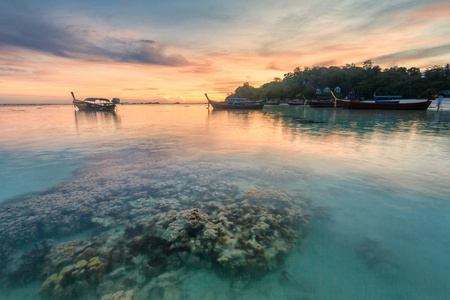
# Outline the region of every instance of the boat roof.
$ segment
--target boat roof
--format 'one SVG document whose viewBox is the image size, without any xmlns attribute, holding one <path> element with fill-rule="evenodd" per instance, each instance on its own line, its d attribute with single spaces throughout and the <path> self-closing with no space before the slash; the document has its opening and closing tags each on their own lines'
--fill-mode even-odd
<svg viewBox="0 0 450 300">
<path fill-rule="evenodd" d="M 378 95 L 373 98 L 378 99 L 399 99 L 403 97 L 401 96 L 395 95 L 389 96 L 391 95 L 382 96 L 378 96 Z"/>
<path fill-rule="evenodd" d="M 109 103 L 109 99 L 101 98 L 86 98 L 85 101 L 94 101 L 99 100 L 108 101 Z"/>
<path fill-rule="evenodd" d="M 248 101 L 248 99 L 246 98 L 228 98 L 227 101 Z"/>
</svg>

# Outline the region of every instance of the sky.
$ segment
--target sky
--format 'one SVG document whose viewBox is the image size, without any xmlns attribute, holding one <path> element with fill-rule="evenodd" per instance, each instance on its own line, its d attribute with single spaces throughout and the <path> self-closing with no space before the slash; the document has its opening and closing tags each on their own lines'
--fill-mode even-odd
<svg viewBox="0 0 450 300">
<path fill-rule="evenodd" d="M 292 71 L 297 67 L 327 66 L 342 66 L 349 63 L 360 65 L 368 59 L 383 68 L 398 66 L 425 68 L 450 63 L 450 0 L 343 0 L 337 1 L 269 0 L 184 0 L 100 1 L 0 0 L 0 104 L 13 103 L 71 103 L 71 90 L 80 100 L 89 97 L 120 98 L 122 102 L 148 101 L 171 102 L 205 102 L 205 93 L 215 100 L 222 100 L 244 82 L 256 87 Z"/>
</svg>

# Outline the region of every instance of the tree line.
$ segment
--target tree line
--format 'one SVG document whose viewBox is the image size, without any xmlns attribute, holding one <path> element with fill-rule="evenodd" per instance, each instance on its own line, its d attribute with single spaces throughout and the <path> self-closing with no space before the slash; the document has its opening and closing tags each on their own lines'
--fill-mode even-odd
<svg viewBox="0 0 450 300">
<path fill-rule="evenodd" d="M 354 64 L 348 64 L 344 66 L 318 67 L 305 67 L 302 71 L 298 66 L 294 71 L 285 74 L 283 79 L 276 77 L 270 82 L 264 84 L 257 88 L 252 86 L 247 82 L 237 88 L 229 97 L 248 98 L 254 100 L 265 99 L 292 99 L 305 97 L 309 99 L 318 98 L 330 98 L 329 93 L 316 94 L 317 88 L 323 90 L 327 87 L 333 91 L 337 87 L 341 88 L 338 97 L 362 98 L 368 99 L 373 98 L 374 92 L 378 95 L 400 95 L 404 98 L 431 98 L 440 93 L 450 90 L 450 74 L 449 65 L 431 67 L 422 72 L 419 68 L 413 67 L 409 68 L 396 66 L 382 70 L 378 65 L 374 65 L 371 60 L 366 60 L 361 67 Z"/>
</svg>

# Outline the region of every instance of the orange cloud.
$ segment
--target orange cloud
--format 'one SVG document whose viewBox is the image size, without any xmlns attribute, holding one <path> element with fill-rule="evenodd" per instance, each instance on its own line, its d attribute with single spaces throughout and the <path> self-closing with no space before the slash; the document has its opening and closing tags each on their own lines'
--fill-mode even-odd
<svg viewBox="0 0 450 300">
<path fill-rule="evenodd" d="M 420 19 L 426 19 L 432 22 L 435 22 L 439 20 L 448 20 L 450 13 L 450 7 L 448 3 L 444 4 L 427 4 L 422 8 L 412 12 L 402 17 L 403 19 L 412 20 L 412 21 Z"/>
</svg>

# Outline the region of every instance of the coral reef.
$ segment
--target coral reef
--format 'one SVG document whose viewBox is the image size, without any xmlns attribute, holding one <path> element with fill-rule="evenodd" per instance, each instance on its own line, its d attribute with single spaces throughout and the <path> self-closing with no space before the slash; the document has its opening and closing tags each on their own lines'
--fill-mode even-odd
<svg viewBox="0 0 450 300">
<path fill-rule="evenodd" d="M 152 270 L 160 270 L 202 259 L 206 259 L 222 268 L 230 274 L 252 274 L 263 273 L 279 265 L 284 255 L 292 249 L 302 229 L 306 229 L 309 217 L 305 202 L 303 207 L 294 203 L 293 199 L 283 192 L 274 190 L 260 191 L 252 190 L 234 199 L 230 198 L 225 198 L 222 204 L 213 201 L 204 203 L 196 208 L 168 212 L 162 211 L 157 207 L 151 211 L 151 217 L 139 224 L 128 229 L 129 246 L 132 253 L 148 255 L 150 258 L 146 266 Z"/>
<path fill-rule="evenodd" d="M 42 266 L 40 276 L 45 279 L 38 293 L 43 296 L 50 296 L 55 299 L 74 298 L 79 297 L 84 290 L 94 287 L 102 280 L 105 275 L 108 265 L 107 259 L 105 257 L 105 253 L 93 249 L 104 244 L 98 241 L 78 240 L 73 241 L 61 244 L 51 250 Z"/>
<path fill-rule="evenodd" d="M 84 297 L 88 290 L 100 299 L 134 299 L 138 290 L 141 296 L 159 299 L 179 299 L 181 291 L 176 287 L 185 269 L 211 269 L 230 276 L 247 276 L 262 275 L 282 264 L 284 258 L 302 238 L 307 231 L 310 217 L 308 200 L 298 196 L 293 197 L 280 190 L 268 188 L 251 188 L 243 193 L 236 183 L 225 180 L 231 172 L 238 172 L 221 164 L 213 166 L 207 164 L 188 167 L 164 162 L 157 164 L 142 163 L 142 167 L 115 164 L 105 161 L 80 173 L 76 179 L 62 184 L 45 193 L 28 195 L 21 200 L 0 206 L 0 239 L 11 241 L 11 247 L 2 246 L 0 257 L 3 265 L 7 264 L 13 250 L 22 245 L 50 237 L 68 236 L 91 229 L 95 236 L 47 245 L 44 249 L 34 249 L 34 256 L 30 253 L 19 267 L 8 273 L 17 281 L 30 281 L 22 271 L 33 269 L 33 277 L 42 281 L 39 295 L 56 299 L 71 299 Z M 104 172 L 112 172 L 107 181 L 104 176 Z"/>
<path fill-rule="evenodd" d="M 130 290 L 131 291 L 118 291 L 114 293 L 105 295 L 99 300 L 133 300 L 134 298 L 134 292 Z"/>
<path fill-rule="evenodd" d="M 8 273 L 9 284 L 13 286 L 16 285 L 25 284 L 30 282 L 37 278 L 38 272 L 33 272 L 29 270 L 40 270 L 40 269 L 45 261 L 47 254 L 49 253 L 52 246 L 53 242 L 48 240 L 44 240 L 40 243 L 42 247 L 35 243 L 32 250 L 21 257 L 22 261 L 23 261 L 19 268 L 12 272 Z"/>
</svg>

